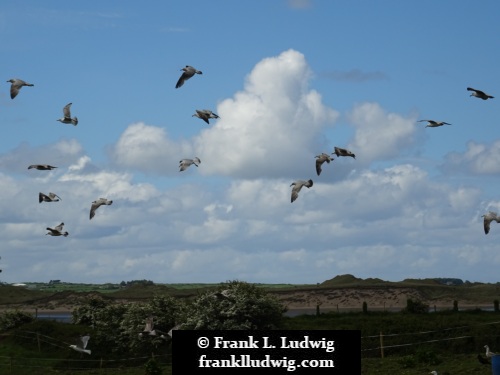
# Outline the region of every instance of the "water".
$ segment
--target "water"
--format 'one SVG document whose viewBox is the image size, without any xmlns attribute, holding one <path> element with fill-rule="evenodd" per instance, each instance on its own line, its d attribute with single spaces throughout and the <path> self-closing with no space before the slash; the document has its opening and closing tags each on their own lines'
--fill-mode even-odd
<svg viewBox="0 0 500 375">
<path fill-rule="evenodd" d="M 42 320 L 51 320 L 60 322 L 65 323 L 71 323 L 72 321 L 72 314 L 70 313 L 38 313 L 37 315 L 37 319 Z"/>
</svg>

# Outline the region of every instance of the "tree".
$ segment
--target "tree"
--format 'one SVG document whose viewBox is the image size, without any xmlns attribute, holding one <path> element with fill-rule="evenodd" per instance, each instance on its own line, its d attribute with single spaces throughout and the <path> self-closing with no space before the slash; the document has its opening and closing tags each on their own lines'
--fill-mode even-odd
<svg viewBox="0 0 500 375">
<path fill-rule="evenodd" d="M 215 292 L 211 291 L 201 294 L 192 302 L 185 305 L 182 322 L 182 329 L 206 330 L 256 330 L 273 329 L 279 327 L 282 321 L 282 317 L 286 309 L 278 299 L 252 284 L 238 281 L 230 281 L 219 286 Z"/>
<path fill-rule="evenodd" d="M 427 313 L 429 309 L 429 305 L 424 303 L 424 302 L 417 300 L 407 299 L 407 304 L 406 308 L 403 309 L 403 312 L 410 313 Z"/>
</svg>

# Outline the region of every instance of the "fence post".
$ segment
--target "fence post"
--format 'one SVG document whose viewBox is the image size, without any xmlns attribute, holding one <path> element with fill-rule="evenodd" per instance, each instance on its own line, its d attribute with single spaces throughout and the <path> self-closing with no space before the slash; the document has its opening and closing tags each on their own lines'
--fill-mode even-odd
<svg viewBox="0 0 500 375">
<path fill-rule="evenodd" d="M 384 354 L 383 339 L 383 334 L 384 333 L 380 332 L 380 344 L 381 354 L 381 358 L 384 358 Z"/>
</svg>

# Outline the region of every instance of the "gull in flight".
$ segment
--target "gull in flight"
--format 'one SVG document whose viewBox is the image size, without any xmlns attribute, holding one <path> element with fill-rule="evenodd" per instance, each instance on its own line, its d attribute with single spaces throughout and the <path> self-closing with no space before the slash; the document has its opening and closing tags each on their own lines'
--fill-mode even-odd
<svg viewBox="0 0 500 375">
<path fill-rule="evenodd" d="M 197 168 L 201 161 L 198 157 L 193 158 L 195 159 L 183 159 L 181 160 L 179 165 L 180 171 L 183 171 L 187 169 L 190 165 L 195 165 Z"/>
<path fill-rule="evenodd" d="M 485 219 L 483 220 L 484 226 L 484 230 L 485 234 L 488 234 L 490 230 L 490 223 L 493 221 L 497 221 L 495 222 L 500 223 L 500 217 L 498 217 L 496 212 L 491 211 L 486 214 L 481 216 Z"/>
<path fill-rule="evenodd" d="M 70 234 L 67 232 L 68 231 L 62 232 L 64 224 L 63 222 L 57 226 L 53 228 L 46 227 L 48 228 L 46 228 L 49 232 L 45 234 L 47 235 L 56 236 L 62 236 L 66 237 Z"/>
<path fill-rule="evenodd" d="M 89 334 L 84 336 L 82 336 L 77 340 L 77 344 L 73 345 L 69 345 L 69 347 L 79 352 L 85 353 L 90 355 L 92 350 L 86 349 L 86 347 L 90 338 Z"/>
<path fill-rule="evenodd" d="M 39 164 L 34 164 L 36 165 L 31 165 L 27 168 L 29 169 L 46 170 L 51 170 L 57 168 L 57 167 L 49 165 Z"/>
<path fill-rule="evenodd" d="M 209 124 L 209 119 L 218 119 L 219 117 L 218 115 L 214 113 L 210 110 L 205 109 L 203 110 L 196 110 L 196 113 L 191 116 L 193 117 L 197 117 L 203 120 L 208 124 Z"/>
<path fill-rule="evenodd" d="M 335 147 L 334 148 L 334 153 L 337 157 L 344 156 L 349 156 L 354 158 L 355 160 L 355 154 L 353 153 L 349 150 L 343 148 Z"/>
<path fill-rule="evenodd" d="M 293 186 L 291 196 L 291 200 L 292 204 L 298 197 L 298 194 L 303 186 L 309 188 L 313 186 L 313 182 L 310 178 L 309 180 L 298 180 L 292 183 L 290 186 Z"/>
<path fill-rule="evenodd" d="M 470 87 L 467 87 L 467 90 L 472 92 L 470 96 L 473 96 L 481 99 L 486 100 L 490 98 L 494 98 L 493 96 L 489 95 L 484 92 L 480 90 L 475 89 Z"/>
<path fill-rule="evenodd" d="M 105 198 L 100 198 L 97 200 L 92 202 L 91 208 L 90 211 L 90 219 L 91 219 L 95 216 L 95 212 L 97 209 L 98 208 L 103 205 L 110 205 L 114 202 L 112 200 L 108 200 Z"/>
<path fill-rule="evenodd" d="M 178 81 L 177 80 L 176 88 L 181 88 L 179 87 L 183 86 L 184 82 L 192 77 L 196 74 L 203 74 L 202 72 L 198 70 L 191 66 L 186 65 L 185 67 L 181 69 L 183 72 Z"/>
<path fill-rule="evenodd" d="M 139 333 L 139 337 L 143 337 L 146 334 L 150 336 L 157 336 L 159 333 L 161 338 L 165 339 L 165 336 L 163 332 L 158 330 L 154 328 L 154 318 L 155 317 L 151 316 L 147 318 L 146 317 L 146 322 L 143 331 Z"/>
<path fill-rule="evenodd" d="M 62 200 L 57 194 L 50 192 L 47 195 L 41 192 L 39 192 L 39 203 L 44 202 L 57 202 L 61 200 Z"/>
<path fill-rule="evenodd" d="M 64 117 L 56 120 L 59 121 L 65 124 L 71 124 L 75 126 L 78 124 L 78 118 L 76 117 L 71 118 L 71 114 L 70 110 L 72 103 L 68 103 L 63 109 L 63 113 Z"/>
<path fill-rule="evenodd" d="M 318 176 L 321 174 L 322 170 L 322 164 L 325 162 L 329 163 L 335 159 L 331 157 L 327 154 L 326 153 L 322 153 L 322 154 L 315 156 L 316 160 L 316 171 Z"/>
<path fill-rule="evenodd" d="M 9 79 L 11 80 L 6 81 L 11 83 L 10 92 L 11 99 L 14 99 L 19 93 L 20 89 L 24 86 L 35 86 L 20 79 Z"/>
<path fill-rule="evenodd" d="M 437 127 L 445 125 L 453 125 L 451 124 L 443 121 L 425 120 L 420 120 L 417 122 L 427 122 L 429 123 L 425 126 L 428 127 Z"/>
</svg>

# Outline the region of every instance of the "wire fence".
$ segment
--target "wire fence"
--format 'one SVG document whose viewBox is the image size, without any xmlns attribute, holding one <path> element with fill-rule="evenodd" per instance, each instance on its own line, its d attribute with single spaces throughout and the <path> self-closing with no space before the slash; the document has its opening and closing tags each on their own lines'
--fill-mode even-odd
<svg viewBox="0 0 500 375">
<path fill-rule="evenodd" d="M 412 354 L 417 350 L 422 348 L 433 349 L 443 352 L 458 353 L 466 353 L 474 351 L 483 350 L 484 344 L 498 344 L 500 339 L 499 331 L 492 328 L 500 324 L 500 320 L 495 322 L 481 323 L 477 324 L 444 328 L 437 330 L 395 333 L 385 334 L 381 331 L 378 335 L 362 336 L 362 355 L 369 356 L 376 356 L 385 357 L 388 353 L 395 354 Z"/>
</svg>

